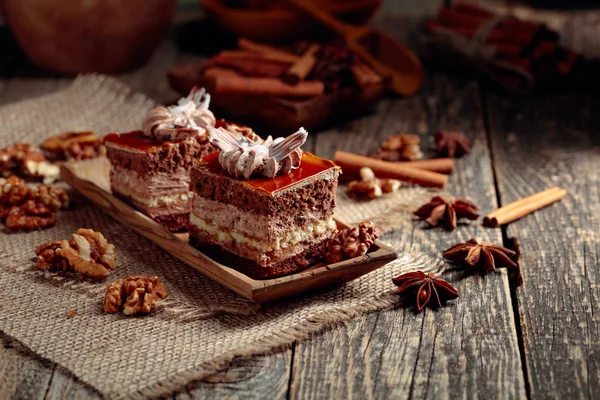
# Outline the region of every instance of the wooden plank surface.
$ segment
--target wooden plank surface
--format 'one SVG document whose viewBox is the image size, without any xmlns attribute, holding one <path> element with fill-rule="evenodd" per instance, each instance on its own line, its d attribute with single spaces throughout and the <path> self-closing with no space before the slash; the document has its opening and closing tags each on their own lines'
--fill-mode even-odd
<svg viewBox="0 0 600 400">
<path fill-rule="evenodd" d="M 506 229 L 508 236 L 517 236 L 522 253 L 523 287 L 516 290 L 531 398 L 595 398 L 600 391 L 600 309 L 600 148 L 600 121 L 597 113 L 600 108 L 600 102 L 596 94 L 575 92 L 568 94 L 541 94 L 524 98 L 509 98 L 492 93 L 487 96 L 486 103 L 500 199 L 505 204 L 552 186 L 559 186 L 568 189 L 568 196 L 560 202 L 509 225 Z"/>
<path fill-rule="evenodd" d="M 19 348 L 19 344 L 0 333 L 0 339 L 3 343 L 0 347 L 0 398 L 12 398 L 43 399 L 51 380 L 54 366 L 52 362 L 39 360 Z"/>
<path fill-rule="evenodd" d="M 447 308 L 415 315 L 410 309 L 394 309 L 364 316 L 296 345 L 290 394 L 292 398 L 308 398 L 318 393 L 324 398 L 426 398 L 465 397 L 475 392 L 482 397 L 523 398 L 525 390 L 509 287 L 505 270 L 485 277 L 475 276 L 467 278 L 460 272 L 449 274 L 448 279 L 461 291 L 461 297 Z M 427 84 L 416 98 L 402 101 L 388 100 L 381 102 L 375 114 L 357 120 L 341 128 L 323 132 L 317 136 L 317 153 L 330 158 L 336 149 L 368 154 L 375 149 L 381 140 L 393 134 L 405 131 L 421 133 L 425 148 L 430 147 L 430 133 L 442 128 L 466 132 L 474 141 L 473 151 L 469 156 L 458 161 L 447 190 L 457 196 L 469 196 L 486 211 L 496 206 L 494 184 L 487 140 L 479 108 L 477 84 L 460 82 L 438 75 L 429 75 Z M 418 250 L 435 257 L 452 244 L 474 237 L 498 243 L 502 241 L 500 230 L 483 229 L 479 224 L 471 223 L 452 232 L 435 229 L 423 229 L 422 223 L 415 221 L 407 214 L 400 221 L 388 222 L 397 227 L 383 237 L 383 241 L 404 250 Z"/>
<path fill-rule="evenodd" d="M 395 309 L 360 317 L 295 346 L 290 398 L 322 397 L 327 398 L 464 398 L 474 393 L 483 398 L 525 398 L 525 381 L 522 370 L 509 287 L 505 270 L 484 278 L 474 276 L 467 279 L 459 272 L 450 274 L 449 279 L 461 291 L 461 298 L 448 308 L 416 315 L 410 310 Z M 457 196 L 469 196 L 487 211 L 495 207 L 496 201 L 491 161 L 480 109 L 477 85 L 453 80 L 437 75 L 427 75 L 428 82 L 416 98 L 402 101 L 387 100 L 379 104 L 375 113 L 336 129 L 321 133 L 317 138 L 316 153 L 330 158 L 337 149 L 366 154 L 373 152 L 380 141 L 393 134 L 401 132 L 416 132 L 422 136 L 424 149 L 431 146 L 430 135 L 438 129 L 452 129 L 466 132 L 474 141 L 474 148 L 469 157 L 458 161 L 447 190 Z M 474 222 L 451 233 L 435 230 L 422 230 L 422 224 L 405 217 L 403 223 L 382 238 L 395 247 L 406 250 L 419 250 L 431 256 L 439 256 L 442 250 L 457 242 L 474 237 L 498 243 L 502 242 L 500 230 L 485 230 Z M 377 22 L 396 37 L 405 37 L 406 31 L 414 32 L 414 28 L 390 17 Z"/>
<path fill-rule="evenodd" d="M 526 398 L 593 398 L 599 389 L 600 377 L 598 304 L 600 296 L 598 267 L 600 247 L 600 141 L 599 100 L 588 93 L 516 98 L 484 91 L 483 103 L 492 143 L 487 140 L 481 117 L 477 85 L 438 75 L 430 77 L 421 96 L 410 100 L 387 100 L 378 105 L 376 113 L 311 138 L 306 147 L 323 156 L 332 156 L 335 148 L 367 154 L 375 148 L 379 140 L 403 129 L 425 135 L 440 127 L 464 130 L 476 141 L 472 155 L 458 162 L 447 191 L 472 197 L 486 212 L 495 206 L 497 197 L 504 204 L 551 185 L 565 185 L 571 194 L 559 204 L 507 227 L 506 234 L 519 237 L 524 255 L 522 263 L 525 285 L 516 291 L 517 320 L 504 270 L 484 278 L 475 276 L 465 279 L 458 271 L 447 276 L 461 292 L 461 297 L 448 308 L 415 315 L 410 310 L 396 309 L 366 315 L 313 336 L 307 341 L 268 354 L 233 360 L 225 370 L 188 385 L 173 396 L 181 399 L 218 397 L 235 398 L 364 398 Z M 99 398 L 99 394 L 77 380 L 59 366 L 31 355 L 4 337 L 0 353 L 0 398 Z M 420 223 L 396 218 L 388 224 L 397 226 L 383 238 L 396 247 L 437 255 L 452 243 L 474 236 L 501 243 L 500 229 L 484 229 L 474 222 L 451 233 L 435 230 L 423 230 Z M 167 87 L 163 75 L 167 68 L 183 59 L 167 41 L 147 68 L 119 76 L 128 84 L 162 102 L 171 102 L 178 96 Z M 0 80 L 0 105 L 57 90 L 69 84 L 71 79 L 44 77 Z M 399 13 L 414 19 L 433 12 L 441 1 L 386 0 L 382 14 L 391 15 Z M 392 17 L 378 20 L 380 28 L 414 36 L 416 23 L 399 25 Z M 566 36 L 569 42 L 580 33 L 572 22 Z M 594 42 L 581 42 L 594 55 Z M 496 174 L 498 195 L 494 187 L 492 165 Z M 526 365 L 521 364 L 520 343 Z"/>
</svg>

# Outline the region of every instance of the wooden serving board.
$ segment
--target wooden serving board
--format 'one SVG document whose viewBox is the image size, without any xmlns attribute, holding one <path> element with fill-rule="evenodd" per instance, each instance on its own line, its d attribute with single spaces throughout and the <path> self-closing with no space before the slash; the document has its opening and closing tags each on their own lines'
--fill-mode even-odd
<svg viewBox="0 0 600 400">
<path fill-rule="evenodd" d="M 115 219 L 153 242 L 174 256 L 210 278 L 250 300 L 260 303 L 264 303 L 310 291 L 318 288 L 335 285 L 355 279 L 388 263 L 397 257 L 393 249 L 378 241 L 372 246 L 371 252 L 363 256 L 330 265 L 318 264 L 295 274 L 267 280 L 255 280 L 228 266 L 216 262 L 187 243 L 187 234 L 173 234 L 143 214 L 127 203 L 112 195 L 109 182 L 109 162 L 104 156 L 96 159 L 64 164 L 61 168 L 61 178 L 71 186 L 93 202 Z M 340 228 L 346 228 L 345 223 L 335 220 Z"/>
<path fill-rule="evenodd" d="M 383 95 L 387 87 L 387 82 L 363 89 L 355 88 L 345 88 L 333 93 L 306 99 L 289 99 L 264 95 L 218 94 L 211 91 L 211 80 L 202 79 L 200 73 L 206 61 L 199 61 L 170 69 L 167 74 L 168 80 L 171 87 L 185 97 L 194 86 L 206 87 L 211 94 L 211 109 L 215 110 L 219 116 L 231 118 L 236 122 L 245 122 L 272 130 L 294 131 L 301 126 L 306 129 L 311 130 L 321 126 L 326 122 L 351 118 L 360 113 L 365 112 L 372 108 Z"/>
</svg>

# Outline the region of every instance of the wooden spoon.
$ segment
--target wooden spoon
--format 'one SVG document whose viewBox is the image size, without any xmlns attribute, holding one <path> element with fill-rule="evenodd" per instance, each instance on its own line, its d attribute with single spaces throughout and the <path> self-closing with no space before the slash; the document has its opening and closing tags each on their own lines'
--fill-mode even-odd
<svg viewBox="0 0 600 400">
<path fill-rule="evenodd" d="M 381 75 L 391 78 L 393 92 L 403 96 L 410 96 L 416 93 L 422 85 L 423 79 L 423 69 L 419 58 L 410 50 L 394 38 L 380 31 L 365 26 L 358 27 L 342 22 L 328 13 L 321 10 L 314 3 L 304 0 L 285 0 L 289 5 L 311 17 L 334 31 L 343 38 L 347 47 L 356 53 Z"/>
</svg>

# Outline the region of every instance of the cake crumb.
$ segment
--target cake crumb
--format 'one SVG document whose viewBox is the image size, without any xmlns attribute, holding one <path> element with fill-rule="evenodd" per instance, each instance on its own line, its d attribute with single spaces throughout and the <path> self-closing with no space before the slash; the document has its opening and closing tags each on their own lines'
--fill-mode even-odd
<svg viewBox="0 0 600 400">
<path fill-rule="evenodd" d="M 74 318 L 78 313 L 78 311 L 76 310 L 69 309 L 67 312 L 68 317 L 70 318 Z"/>
</svg>

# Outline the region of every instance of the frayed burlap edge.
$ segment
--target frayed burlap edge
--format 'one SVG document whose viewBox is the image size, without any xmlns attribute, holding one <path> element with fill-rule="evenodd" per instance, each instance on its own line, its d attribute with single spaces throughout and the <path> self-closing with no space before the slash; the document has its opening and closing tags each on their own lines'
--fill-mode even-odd
<svg viewBox="0 0 600 400">
<path fill-rule="evenodd" d="M 43 360 L 51 361 L 60 368 L 66 371 L 97 393 L 103 397 L 117 400 L 163 396 L 180 391 L 185 385 L 215 373 L 224 368 L 236 357 L 244 357 L 263 354 L 278 349 L 282 351 L 288 348 L 295 341 L 301 341 L 307 339 L 310 335 L 331 329 L 337 324 L 344 323 L 362 315 L 394 307 L 400 303 L 392 288 L 391 290 L 360 302 L 350 307 L 331 309 L 325 314 L 309 319 L 275 334 L 271 334 L 260 338 L 240 349 L 224 353 L 198 367 L 179 374 L 174 377 L 149 386 L 137 392 L 120 395 L 108 395 L 102 392 L 84 379 L 80 378 L 64 366 L 40 355 L 19 340 L 5 333 L 1 334 L 19 351 Z M 431 271 L 437 273 L 443 272 L 444 266 L 443 261 L 428 256 L 421 252 L 400 253 L 399 257 L 393 264 L 401 273 L 417 270 Z"/>
<path fill-rule="evenodd" d="M 134 394 L 111 396 L 105 394 L 88 382 L 79 377 L 66 367 L 40 355 L 15 338 L 5 333 L 1 333 L 9 342 L 14 349 L 24 354 L 44 361 L 51 362 L 87 386 L 101 397 L 118 400 L 165 396 L 182 390 L 187 384 L 213 374 L 226 367 L 234 358 L 265 354 L 270 351 L 278 349 L 282 351 L 289 348 L 293 341 L 302 341 L 312 334 L 331 329 L 337 324 L 346 322 L 361 315 L 389 308 L 398 303 L 398 297 L 391 292 L 379 296 L 351 309 L 344 310 L 340 309 L 334 313 L 328 312 L 328 315 L 304 322 L 299 326 L 285 330 L 276 335 L 272 335 L 259 339 L 254 343 L 250 344 L 242 350 L 227 352 L 197 368 L 186 372 L 165 381 L 154 384 Z"/>
</svg>

